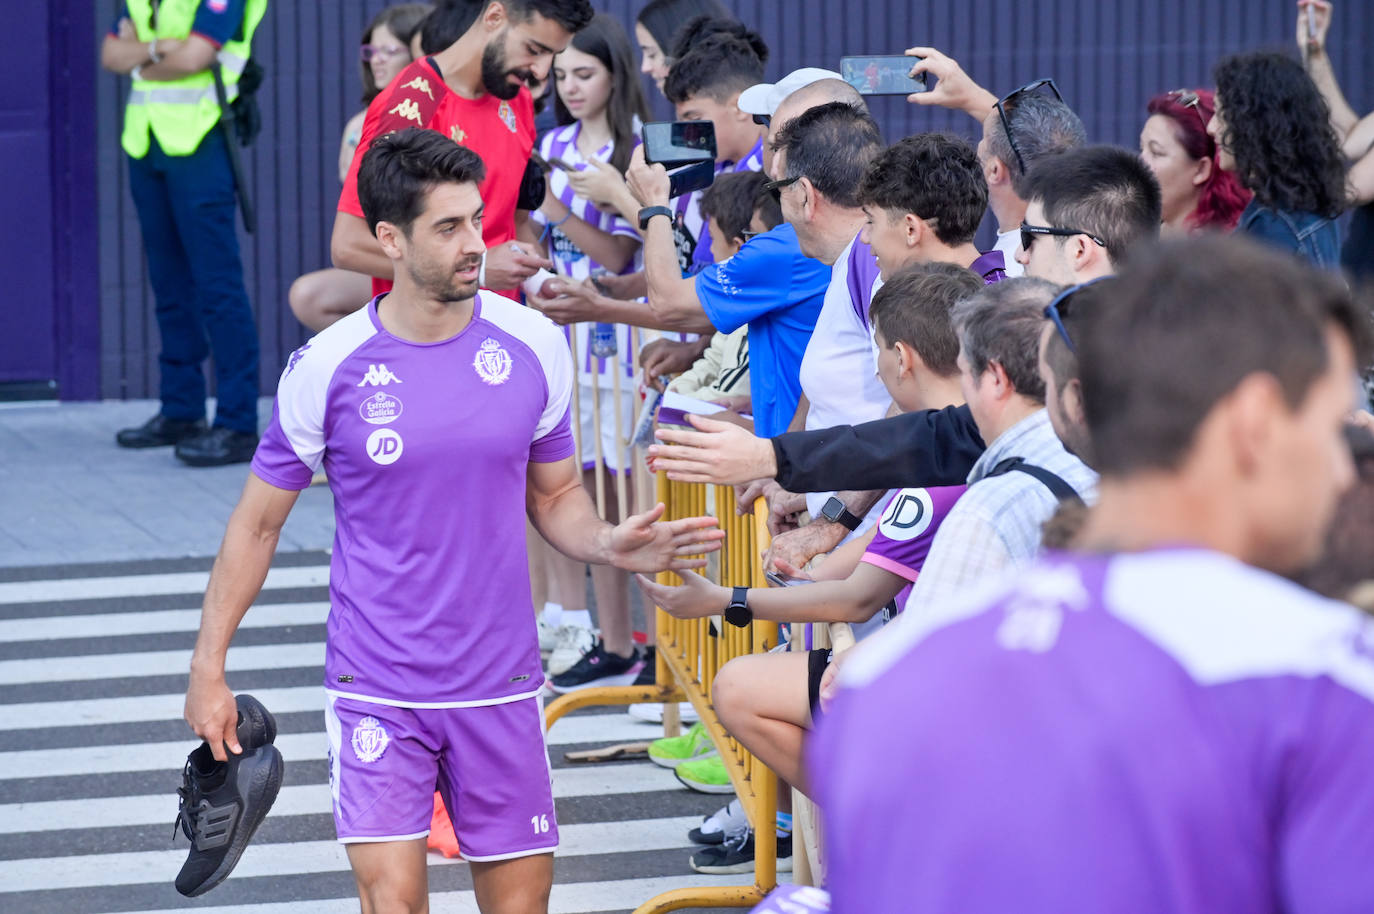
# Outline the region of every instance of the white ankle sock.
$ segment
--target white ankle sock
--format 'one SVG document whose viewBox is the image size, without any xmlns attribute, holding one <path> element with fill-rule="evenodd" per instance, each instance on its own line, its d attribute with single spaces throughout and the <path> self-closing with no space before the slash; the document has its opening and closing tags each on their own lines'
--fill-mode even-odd
<svg viewBox="0 0 1374 914">
<path fill-rule="evenodd" d="M 564 611 L 561 604 L 549 601 L 544 604 L 540 614 L 545 625 L 551 627 L 556 627 L 560 624 Z"/>
<path fill-rule="evenodd" d="M 592 628 L 592 620 L 589 610 L 569 610 L 563 609 L 561 613 L 560 625 L 577 625 L 588 629 Z"/>
</svg>

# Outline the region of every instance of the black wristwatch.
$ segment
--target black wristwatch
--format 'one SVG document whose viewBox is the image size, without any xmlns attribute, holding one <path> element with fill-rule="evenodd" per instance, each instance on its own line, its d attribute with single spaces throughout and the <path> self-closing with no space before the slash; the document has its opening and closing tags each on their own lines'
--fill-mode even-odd
<svg viewBox="0 0 1374 914">
<path fill-rule="evenodd" d="M 641 230 L 647 229 L 648 223 L 654 216 L 661 215 L 667 216 L 671 221 L 674 217 L 674 212 L 670 207 L 661 205 L 654 205 L 645 207 L 640 209 L 638 215 L 638 223 Z"/>
<path fill-rule="evenodd" d="M 837 497 L 831 496 L 822 508 L 821 514 L 825 519 L 842 525 L 852 532 L 860 525 L 863 519 L 848 510 L 846 505 Z"/>
<path fill-rule="evenodd" d="M 747 587 L 737 586 L 732 589 L 732 597 L 723 614 L 726 621 L 734 626 L 743 628 L 749 626 L 753 620 L 753 614 L 747 604 Z"/>
</svg>

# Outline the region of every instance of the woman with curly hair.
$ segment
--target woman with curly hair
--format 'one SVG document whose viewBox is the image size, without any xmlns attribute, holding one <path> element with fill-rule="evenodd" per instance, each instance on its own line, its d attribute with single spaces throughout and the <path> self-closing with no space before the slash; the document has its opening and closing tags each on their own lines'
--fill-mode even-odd
<svg viewBox="0 0 1374 914">
<path fill-rule="evenodd" d="M 1206 130 L 1214 112 L 1214 95 L 1209 89 L 1181 89 L 1156 96 L 1148 102 L 1149 116 L 1140 133 L 1141 158 L 1154 174 L 1161 187 L 1163 227 L 1165 233 L 1184 234 L 1205 230 L 1231 231 L 1252 196 L 1240 183 L 1235 175 L 1218 166 L 1218 146 Z"/>
<path fill-rule="evenodd" d="M 1339 230 L 1334 220 L 1346 206 L 1346 177 L 1336 136 L 1330 125 L 1328 106 L 1301 65 L 1281 53 L 1257 52 L 1226 57 L 1216 68 L 1215 112 L 1207 129 L 1218 145 L 1220 167 L 1234 173 L 1254 196 L 1241 215 L 1236 230 L 1292 252 L 1323 268 L 1339 267 Z"/>
</svg>

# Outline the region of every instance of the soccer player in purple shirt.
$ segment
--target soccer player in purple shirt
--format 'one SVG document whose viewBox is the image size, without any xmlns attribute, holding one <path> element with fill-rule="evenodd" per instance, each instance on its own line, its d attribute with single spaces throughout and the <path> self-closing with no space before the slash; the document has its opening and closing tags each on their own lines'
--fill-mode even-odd
<svg viewBox="0 0 1374 914">
<path fill-rule="evenodd" d="M 824 811 L 833 910 L 1044 914 L 1074 911 L 1155 914 L 1368 911 L 1374 894 L 1374 787 L 1374 620 L 1281 578 L 1314 558 L 1338 499 L 1354 478 L 1341 427 L 1354 402 L 1356 369 L 1371 358 L 1369 318 L 1341 283 L 1238 239 L 1197 238 L 1142 252 L 1123 271 L 1111 297 L 1083 316 L 1075 343 L 1101 495 L 1079 540 L 1085 552 L 1050 555 L 980 593 L 904 615 L 879 642 L 860 646 L 839 673 L 841 688 L 810 745 L 812 783 Z"/>
<path fill-rule="evenodd" d="M 701 565 L 678 557 L 718 548 L 713 518 L 658 523 L 663 506 L 612 527 L 598 519 L 575 466 L 569 423 L 571 364 L 566 339 L 547 319 L 492 292 L 478 292 L 483 204 L 477 189 L 485 168 L 477 154 L 432 131 L 410 129 L 379 138 L 363 159 L 359 181 L 361 201 L 375 236 L 395 266 L 395 288 L 321 333 L 293 354 L 281 378 L 273 419 L 260 445 L 208 585 L 186 701 L 186 719 L 220 759 L 238 750 L 235 701 L 224 679 L 225 658 L 232 635 L 262 586 L 285 517 L 315 471 L 325 466 L 337 508 L 325 666 L 333 807 L 339 840 L 346 845 L 365 911 L 420 910 L 426 900 L 425 841 L 437 782 L 472 870 L 477 900 L 483 911 L 543 911 L 547 908 L 557 837 L 539 694 L 543 681 L 528 582 L 523 513 L 553 545 L 576 559 L 638 571 Z"/>
</svg>

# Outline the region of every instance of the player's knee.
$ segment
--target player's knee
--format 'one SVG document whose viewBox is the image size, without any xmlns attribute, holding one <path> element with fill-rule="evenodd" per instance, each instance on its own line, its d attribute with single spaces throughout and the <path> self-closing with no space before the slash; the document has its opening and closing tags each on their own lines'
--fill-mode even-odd
<svg viewBox="0 0 1374 914">
<path fill-rule="evenodd" d="M 368 914 L 423 914 L 428 911 L 427 887 L 409 884 L 404 880 L 382 875 L 376 879 L 360 885 L 364 911 Z"/>
</svg>

